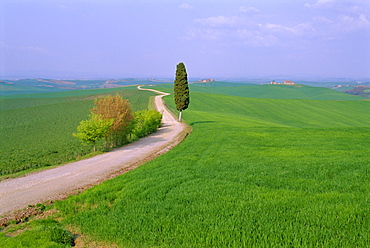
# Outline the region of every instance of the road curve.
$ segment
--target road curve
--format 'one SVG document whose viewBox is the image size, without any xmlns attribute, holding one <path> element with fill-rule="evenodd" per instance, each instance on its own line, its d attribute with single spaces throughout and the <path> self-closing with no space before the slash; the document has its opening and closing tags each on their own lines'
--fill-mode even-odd
<svg viewBox="0 0 370 248">
<path fill-rule="evenodd" d="M 155 105 L 158 111 L 163 113 L 162 125 L 158 131 L 149 136 L 112 151 L 87 159 L 42 171 L 36 173 L 32 173 L 22 177 L 9 179 L 0 182 L 0 215 L 5 215 L 28 206 L 47 201 L 66 198 L 67 196 L 86 189 L 135 168 L 139 165 L 167 151 L 179 143 L 183 139 L 186 126 L 182 123 L 178 122 L 170 112 L 165 108 L 162 97 L 169 94 L 149 89 L 142 89 L 137 87 L 142 90 L 149 90 L 160 94 L 155 97 Z"/>
</svg>

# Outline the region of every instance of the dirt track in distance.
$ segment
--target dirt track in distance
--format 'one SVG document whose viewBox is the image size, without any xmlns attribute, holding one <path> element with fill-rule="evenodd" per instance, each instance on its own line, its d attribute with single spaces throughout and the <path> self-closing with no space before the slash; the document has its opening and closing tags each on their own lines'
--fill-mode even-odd
<svg viewBox="0 0 370 248">
<path fill-rule="evenodd" d="M 70 195 L 75 194 L 109 179 L 133 169 L 139 165 L 164 153 L 182 141 L 186 134 L 186 125 L 177 121 L 174 117 L 165 107 L 162 98 L 166 93 L 150 90 L 161 94 L 155 97 L 155 105 L 158 111 L 163 113 L 162 125 L 158 131 L 149 136 L 120 148 L 111 151 L 88 159 L 72 163 L 35 173 L 32 173 L 22 177 L 9 179 L 0 182 L 0 215 L 6 215 L 23 208 L 50 200 L 64 199 Z"/>
</svg>

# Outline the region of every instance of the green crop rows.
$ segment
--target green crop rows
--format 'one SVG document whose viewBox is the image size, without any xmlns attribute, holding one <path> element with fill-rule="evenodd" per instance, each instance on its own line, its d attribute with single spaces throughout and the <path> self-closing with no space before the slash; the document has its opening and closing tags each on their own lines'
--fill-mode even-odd
<svg viewBox="0 0 370 248">
<path fill-rule="evenodd" d="M 369 158 L 370 144 L 370 101 L 346 101 L 338 94 L 335 99 L 340 101 L 315 100 L 323 89 L 310 88 L 311 93 L 301 97 L 306 100 L 281 99 L 285 95 L 281 90 L 279 99 L 269 99 L 262 96 L 256 91 L 248 92 L 258 98 L 237 97 L 241 89 L 220 87 L 214 94 L 200 93 L 193 87 L 190 108 L 184 111 L 184 118 L 193 128 L 193 132 L 179 145 L 167 153 L 133 171 L 108 181 L 81 194 L 55 204 L 65 217 L 62 224 L 77 226 L 81 232 L 99 241 L 117 244 L 121 247 L 369 247 L 370 219 L 370 162 Z M 32 230 L 13 238 L 0 237 L 7 245 L 20 244 L 22 240 L 32 240 L 29 235 L 37 235 Z M 29 107 L 48 109 L 40 98 L 35 102 L 30 101 Z M 45 100 L 53 105 L 63 104 L 58 97 Z M 169 106 L 174 107 L 172 96 L 167 96 L 166 101 Z M 8 105 L 8 109 L 18 109 L 23 103 Z"/>
<path fill-rule="evenodd" d="M 91 152 L 91 147 L 82 146 L 79 140 L 72 135 L 81 120 L 88 119 L 89 111 L 93 106 L 93 99 L 100 95 L 120 93 L 131 102 L 134 111 L 147 108 L 149 97 L 155 94 L 145 91 L 139 91 L 131 87 L 132 88 L 99 90 L 74 91 L 42 94 L 13 96 L 11 99 L 0 99 L 0 148 L 0 175 L 5 175 L 25 170 L 65 163 Z"/>
<path fill-rule="evenodd" d="M 370 162 L 369 158 L 370 144 L 370 101 L 328 101 L 273 99 L 261 99 L 191 92 L 191 107 L 184 112 L 184 118 L 193 128 L 191 135 L 178 146 L 169 152 L 135 170 L 108 181 L 77 196 L 56 204 L 66 217 L 65 223 L 79 226 L 83 232 L 99 240 L 113 242 L 122 247 L 369 247 L 370 219 Z M 166 100 L 173 108 L 173 100 L 170 95 Z"/>
<path fill-rule="evenodd" d="M 322 87 L 315 87 L 304 85 L 295 85 L 291 86 L 285 85 L 258 85 L 238 83 L 220 82 L 213 82 L 209 83 L 198 83 L 190 84 L 190 92 L 199 92 L 217 94 L 229 95 L 247 97 L 255 98 L 278 99 L 323 100 L 335 100 L 358 101 L 364 99 L 362 97 L 351 95 L 345 93 Z M 164 84 L 154 87 L 159 88 L 168 92 L 172 91 L 173 86 L 170 84 Z"/>
</svg>

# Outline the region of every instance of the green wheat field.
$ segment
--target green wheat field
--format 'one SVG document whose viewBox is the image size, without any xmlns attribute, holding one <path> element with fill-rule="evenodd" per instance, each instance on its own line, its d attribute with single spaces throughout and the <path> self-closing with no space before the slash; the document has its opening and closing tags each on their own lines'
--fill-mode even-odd
<svg viewBox="0 0 370 248">
<path fill-rule="evenodd" d="M 139 91 L 134 87 L 125 87 L 125 88 L 72 91 L 38 94 L 31 94 L 7 96 L 0 100 L 0 171 L 0 177 L 31 169 L 39 168 L 43 168 L 68 162 L 78 159 L 91 152 L 91 147 L 82 146 L 80 141 L 71 135 L 76 131 L 80 121 L 88 119 L 89 111 L 94 105 L 94 99 L 109 94 L 120 94 L 132 104 L 133 111 L 147 109 L 150 97 L 156 95 L 148 91 Z"/>
<path fill-rule="evenodd" d="M 190 107 L 183 112 L 183 118 L 192 128 L 192 132 L 184 141 L 167 153 L 129 172 L 63 201 L 56 202 L 52 207 L 60 211 L 58 219 L 64 227 L 77 227 L 79 231 L 97 241 L 122 247 L 370 247 L 370 101 L 328 89 L 306 86 L 294 87 L 274 85 L 254 86 L 216 85 L 190 85 Z M 31 230 L 39 230 L 35 228 L 11 238 L 0 235 L 0 241 L 10 247 L 23 247 L 15 244 L 30 245 L 25 247 L 32 247 L 36 242 L 34 237 L 41 234 Z M 83 119 L 89 104 L 74 107 L 72 100 L 70 108 L 81 112 Z M 174 108 L 173 98 L 171 94 L 164 98 L 169 108 Z M 157 85 L 155 89 L 171 92 L 171 85 Z M 41 105 L 37 108 L 45 108 L 46 113 L 49 109 Z M 74 127 L 79 122 L 78 117 L 74 122 Z"/>
</svg>

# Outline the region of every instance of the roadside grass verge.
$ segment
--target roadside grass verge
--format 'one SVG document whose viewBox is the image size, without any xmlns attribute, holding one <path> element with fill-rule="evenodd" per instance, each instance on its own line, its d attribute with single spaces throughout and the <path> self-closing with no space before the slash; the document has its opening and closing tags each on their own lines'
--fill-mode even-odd
<svg viewBox="0 0 370 248">
<path fill-rule="evenodd" d="M 52 247 L 59 248 L 72 247 L 73 243 L 73 238 L 72 234 L 68 231 L 58 222 L 50 218 L 44 219 L 35 220 L 25 223 L 20 226 L 16 226 L 13 230 L 7 230 L 6 234 L 0 231 L 0 242 L 2 247 L 13 248 L 23 247 L 36 248 Z M 18 229 L 20 228 L 24 230 Z"/>
<path fill-rule="evenodd" d="M 56 202 L 55 207 L 65 214 L 64 224 L 80 226 L 81 231 L 102 241 L 108 240 L 124 247 L 369 247 L 370 189 L 369 149 L 370 145 L 370 101 L 326 101 L 257 99 L 192 92 L 190 109 L 184 111 L 184 118 L 193 128 L 191 135 L 179 145 L 160 157 L 138 168 L 61 202 Z M 174 106 L 172 96 L 166 96 L 168 106 Z"/>
<path fill-rule="evenodd" d="M 87 119 L 90 110 L 93 106 L 93 102 L 95 98 L 108 94 L 120 94 L 131 103 L 134 111 L 147 109 L 150 97 L 156 95 L 148 91 L 139 91 L 133 87 L 125 87 L 106 90 L 86 90 L 28 95 L 32 98 L 24 98 L 26 95 L 21 95 L 17 98 L 0 100 L 0 148 L 0 175 L 2 178 L 11 174 L 23 171 L 44 168 L 65 163 L 83 158 L 92 151 L 91 147 L 83 146 L 79 140 L 72 136 L 81 120 Z M 98 145 L 103 146 L 102 142 Z"/>
</svg>

